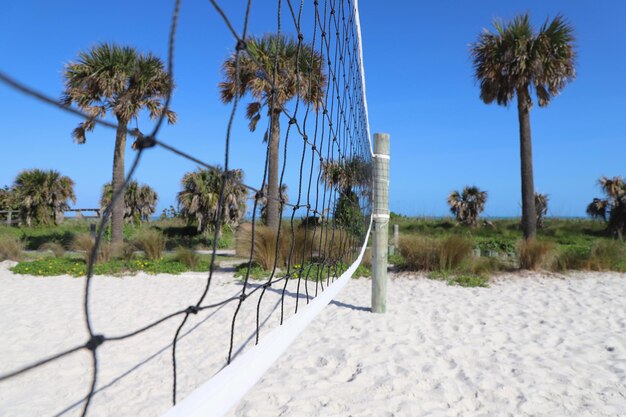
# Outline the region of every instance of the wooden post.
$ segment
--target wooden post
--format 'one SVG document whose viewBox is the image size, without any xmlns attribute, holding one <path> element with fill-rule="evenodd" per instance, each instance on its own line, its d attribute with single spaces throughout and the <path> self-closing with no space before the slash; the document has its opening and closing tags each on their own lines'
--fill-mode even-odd
<svg viewBox="0 0 626 417">
<path fill-rule="evenodd" d="M 397 248 L 399 245 L 399 226 L 396 224 L 394 224 L 393 227 L 393 245 Z"/>
<path fill-rule="evenodd" d="M 7 225 L 10 226 L 12 225 L 12 210 L 8 210 L 7 213 Z"/>
<path fill-rule="evenodd" d="M 373 194 L 374 198 L 373 215 L 374 225 L 372 259 L 372 296 L 371 311 L 374 313 L 385 313 L 386 309 L 387 272 L 388 258 L 388 235 L 389 213 L 388 203 L 389 185 L 389 142 L 390 138 L 389 134 L 374 134 L 374 175 Z"/>
</svg>

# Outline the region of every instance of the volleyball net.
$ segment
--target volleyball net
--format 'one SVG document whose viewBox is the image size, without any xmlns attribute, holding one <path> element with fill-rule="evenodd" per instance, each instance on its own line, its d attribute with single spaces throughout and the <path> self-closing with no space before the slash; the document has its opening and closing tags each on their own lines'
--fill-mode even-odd
<svg viewBox="0 0 626 417">
<path fill-rule="evenodd" d="M 169 89 L 160 116 L 149 131 L 125 130 L 134 140 L 135 153 L 123 186 L 115 191 L 98 227 L 85 278 L 83 316 L 88 335 L 86 342 L 0 375 L 0 387 L 53 362 L 60 361 L 82 350 L 89 353 L 91 360 L 85 371 L 89 376 L 86 396 L 63 412 L 80 408 L 82 416 L 88 415 L 93 397 L 103 390 L 99 352 L 106 345 L 140 338 L 159 326 L 172 326 L 171 343 L 167 350 L 171 359 L 171 409 L 166 416 L 221 415 L 232 407 L 346 283 L 362 259 L 371 228 L 373 163 L 365 91 L 358 7 L 356 0 L 315 0 L 263 2 L 263 17 L 272 16 L 272 28 L 254 24 L 253 1 L 242 2 L 243 14 L 230 14 L 225 2 L 210 0 L 212 12 L 221 17 L 222 29 L 232 35 L 231 53 L 223 60 L 219 97 L 231 110 L 223 140 L 225 153 L 222 161 L 208 161 L 171 145 L 160 133 L 169 108 L 172 93 Z M 221 182 L 219 196 L 205 216 L 213 235 L 209 273 L 194 299 L 131 331 L 115 335 L 101 333 L 92 318 L 93 274 L 98 252 L 107 242 L 105 236 L 113 208 L 144 158 L 158 158 L 160 152 L 172 152 L 199 166 Z M 218 326 L 226 327 L 214 334 L 220 340 L 206 347 L 207 351 L 224 349 L 212 355 L 223 360 L 207 368 L 211 372 L 195 391 L 186 386 L 183 403 L 178 384 L 185 370 L 180 361 L 180 342 L 200 321 L 205 323 L 197 331 L 212 333 Z M 246 260 L 237 268 L 240 276 L 236 292 L 225 297 L 213 287 L 226 276 L 216 266 L 219 236 L 229 219 L 242 213 L 236 197 L 238 192 L 248 196 L 249 219 L 238 222 L 236 237 L 237 254 Z M 245 179 L 240 169 L 232 169 L 232 139 L 236 125 L 245 123 L 262 151 L 264 169 L 258 177 Z M 0 71 L 0 81 L 20 92 L 84 118 L 89 123 L 117 130 L 118 125 L 62 103 L 27 86 L 15 77 Z M 179 16 L 185 5 L 176 0 L 172 14 L 167 61 L 168 79 L 175 82 L 174 55 Z M 261 33 L 253 33 L 251 27 L 265 27 Z M 210 48 L 224 49 L 224 45 L 206 45 Z"/>
</svg>

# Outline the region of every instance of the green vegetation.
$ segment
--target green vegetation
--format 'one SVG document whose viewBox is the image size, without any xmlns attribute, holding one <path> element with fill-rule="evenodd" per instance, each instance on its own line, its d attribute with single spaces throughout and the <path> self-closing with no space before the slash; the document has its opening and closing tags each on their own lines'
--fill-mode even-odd
<svg viewBox="0 0 626 417">
<path fill-rule="evenodd" d="M 124 191 L 124 219 L 126 223 L 133 223 L 137 224 L 148 221 L 150 217 L 156 210 L 156 205 L 158 198 L 157 194 L 149 185 L 139 184 L 137 181 L 131 180 Z M 106 183 L 103 188 L 100 204 L 102 211 L 110 204 L 113 193 L 113 188 L 111 183 Z"/>
<path fill-rule="evenodd" d="M 390 263 L 401 269 L 445 272 L 460 275 L 474 275 L 484 277 L 501 270 L 532 269 L 548 269 L 557 271 L 572 270 L 605 270 L 626 271 L 626 243 L 612 238 L 602 222 L 585 219 L 544 219 L 544 225 L 535 241 L 524 242 L 520 223 L 518 219 L 493 220 L 486 222 L 486 226 L 474 228 L 461 226 L 450 219 L 409 218 L 398 216 L 390 223 L 390 235 L 393 223 L 399 225 L 401 240 L 397 254 L 390 258 Z"/>
<path fill-rule="evenodd" d="M 112 275 L 117 276 L 133 274 L 142 271 L 151 274 L 179 274 L 190 271 L 205 272 L 209 271 L 210 261 L 210 256 L 200 255 L 195 266 L 190 267 L 174 255 L 165 257 L 158 260 L 152 260 L 144 258 L 139 258 L 131 260 L 124 260 L 116 258 L 94 264 L 94 275 Z M 49 276 L 68 275 L 77 277 L 86 275 L 87 265 L 85 259 L 74 256 L 59 258 L 46 257 L 41 259 L 20 262 L 10 270 L 15 273 L 42 276 Z M 225 257 L 218 257 L 217 260 L 223 260 Z"/>
<path fill-rule="evenodd" d="M 182 180 L 183 189 L 177 196 L 181 217 L 187 220 L 188 224 L 197 223 L 197 232 L 210 232 L 218 219 L 218 206 L 220 195 L 226 174 L 220 167 L 205 169 L 200 169 L 185 174 Z M 243 170 L 235 169 L 228 172 L 228 179 L 224 186 L 224 206 L 221 212 L 220 224 L 233 228 L 238 227 L 245 213 L 247 194 L 247 189 L 242 185 L 244 177 Z"/>
<path fill-rule="evenodd" d="M 465 186 L 461 193 L 454 191 L 450 193 L 447 200 L 451 213 L 455 215 L 456 220 L 461 224 L 475 227 L 478 226 L 478 218 L 484 209 L 485 204 L 487 200 L 488 195 L 486 191 L 481 191 L 477 186 Z"/>
<path fill-rule="evenodd" d="M 69 209 L 68 200 L 75 202 L 76 198 L 73 190 L 74 182 L 69 177 L 61 175 L 58 171 L 33 169 L 20 172 L 17 176 L 10 192 L 12 201 L 19 208 L 22 221 L 28 226 L 41 224 L 46 225 L 58 224 L 63 218 L 64 211 Z"/>
<path fill-rule="evenodd" d="M 176 123 L 176 114 L 169 109 L 164 109 L 164 98 L 170 93 L 174 86 L 161 60 L 150 53 L 140 53 L 134 47 L 102 43 L 78 54 L 77 59 L 67 64 L 64 71 L 65 87 L 62 102 L 65 106 L 77 105 L 79 109 L 93 117 L 80 123 L 72 135 L 78 144 L 86 143 L 86 134 L 95 128 L 95 119 L 104 117 L 109 113 L 116 117 L 117 125 L 113 162 L 112 187 L 115 193 L 123 187 L 125 172 L 125 147 L 130 122 L 136 119 L 141 111 L 146 110 L 152 119 L 164 117 L 171 123 Z M 112 208 L 111 217 L 111 241 L 118 246 L 123 241 L 124 211 L 124 201 L 120 198 Z M 143 145 L 139 139 L 132 145 L 136 149 Z M 140 133 L 133 131 L 139 137 Z"/>
<path fill-rule="evenodd" d="M 575 78 L 575 40 L 573 27 L 559 14 L 551 21 L 547 20 L 538 31 L 533 28 L 528 14 L 522 14 L 507 22 L 496 20 L 493 24 L 495 31 L 483 30 L 475 43 L 471 47 L 471 54 L 476 78 L 480 84 L 480 99 L 487 104 L 495 102 L 499 105 L 508 106 L 516 96 L 519 122 L 522 196 L 522 222 L 523 236 L 525 240 L 534 239 L 536 235 L 537 217 L 533 172 L 530 118 L 530 111 L 533 106 L 532 91 L 536 94 L 539 107 L 545 107 L 567 84 Z"/>
<path fill-rule="evenodd" d="M 247 105 L 246 117 L 250 120 L 249 129 L 254 131 L 265 110 L 269 119 L 269 128 L 264 135 L 264 142 L 268 142 L 268 165 L 267 190 L 269 197 L 267 204 L 267 226 L 277 233 L 282 207 L 280 200 L 279 167 L 280 121 L 281 113 L 288 102 L 297 96 L 305 105 L 310 105 L 316 110 L 322 105 L 326 82 L 323 68 L 324 62 L 321 56 L 311 44 L 296 42 L 293 38 L 282 35 L 270 34 L 260 37 L 252 36 L 246 39 L 246 53 L 235 52 L 223 63 L 224 80 L 220 85 L 222 102 L 228 103 L 249 93 L 255 100 Z M 266 76 L 260 77 L 260 71 Z"/>
</svg>

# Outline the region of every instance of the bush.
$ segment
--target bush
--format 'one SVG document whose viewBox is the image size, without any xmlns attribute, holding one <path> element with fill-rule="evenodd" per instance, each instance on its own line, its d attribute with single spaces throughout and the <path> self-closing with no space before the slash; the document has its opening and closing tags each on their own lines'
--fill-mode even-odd
<svg viewBox="0 0 626 417">
<path fill-rule="evenodd" d="M 135 237 L 135 244 L 139 249 L 144 251 L 146 258 L 152 260 L 158 260 L 162 258 L 165 247 L 165 239 L 163 234 L 158 231 L 149 229 L 140 231 Z"/>
<path fill-rule="evenodd" d="M 556 271 L 563 271 L 574 270 L 587 269 L 590 252 L 588 248 L 575 246 L 576 247 L 562 247 L 555 257 L 553 262 L 552 269 Z"/>
<path fill-rule="evenodd" d="M 523 240 L 518 243 L 518 253 L 519 265 L 521 269 L 535 270 L 546 265 L 548 261 L 554 252 L 554 245 L 552 242 L 540 241 L 532 239 L 534 240 Z"/>
<path fill-rule="evenodd" d="M 0 237 L 0 261 L 8 260 L 12 260 L 17 261 L 21 258 L 24 248 L 24 243 L 18 238 L 14 236 L 9 235 Z"/>
<path fill-rule="evenodd" d="M 399 241 L 399 251 L 404 260 L 404 266 L 410 270 L 419 270 L 430 271 L 440 268 L 439 256 L 441 248 L 440 242 L 434 238 L 430 238 L 414 236 L 402 236 Z"/>
<path fill-rule="evenodd" d="M 610 270 L 618 270 L 620 263 L 624 260 L 625 252 L 624 246 L 621 242 L 612 240 L 599 240 L 594 243 L 591 249 L 587 265 L 589 269 L 601 271 Z"/>
<path fill-rule="evenodd" d="M 483 276 L 488 276 L 495 272 L 503 270 L 505 266 L 501 262 L 498 258 L 492 257 L 477 257 L 472 260 L 467 267 L 468 272 L 474 275 Z"/>
<path fill-rule="evenodd" d="M 199 263 L 200 259 L 198 255 L 191 249 L 182 247 L 178 247 L 175 252 L 173 259 L 176 261 L 180 262 L 187 266 L 188 268 L 192 269 L 196 268 Z"/>
<path fill-rule="evenodd" d="M 256 225 L 254 235 L 254 254 L 253 261 L 264 270 L 272 270 L 275 263 L 280 268 L 286 267 L 289 260 L 292 265 L 307 263 L 315 259 L 322 259 L 327 264 L 332 264 L 344 261 L 345 256 L 352 243 L 353 236 L 345 230 L 336 229 L 326 230 L 322 228 L 317 228 L 313 230 L 296 229 L 292 232 L 291 228 L 282 228 L 279 239 L 274 231 L 264 226 Z M 243 228 L 238 232 L 236 251 L 238 256 L 249 257 L 252 239 L 252 231 L 250 227 Z M 353 259 L 345 259 L 345 261 L 353 261 Z"/>
<path fill-rule="evenodd" d="M 53 253 L 54 257 L 59 258 L 63 257 L 65 253 L 65 249 L 64 248 L 60 243 L 56 242 L 49 242 L 42 244 L 39 248 L 40 251 L 49 251 Z"/>
<path fill-rule="evenodd" d="M 85 263 L 89 263 L 94 245 L 95 244 L 91 237 L 87 234 L 80 234 L 75 236 L 71 246 L 73 250 L 84 253 L 84 257 Z M 100 243 L 95 263 L 109 262 L 112 252 L 112 248 L 110 243 L 103 240 Z"/>
<path fill-rule="evenodd" d="M 464 237 L 456 235 L 451 235 L 445 239 L 440 243 L 439 264 L 440 269 L 447 270 L 452 270 L 458 268 L 464 260 L 468 258 L 472 252 L 473 247 L 473 243 Z"/>
</svg>

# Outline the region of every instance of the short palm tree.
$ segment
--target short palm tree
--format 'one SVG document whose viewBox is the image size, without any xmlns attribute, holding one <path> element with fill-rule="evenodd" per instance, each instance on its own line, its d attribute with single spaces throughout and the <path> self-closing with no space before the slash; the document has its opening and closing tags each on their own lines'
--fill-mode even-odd
<svg viewBox="0 0 626 417">
<path fill-rule="evenodd" d="M 4 188 L 0 188 L 0 210 L 4 211 L 13 210 L 17 209 L 16 202 L 14 196 L 13 190 L 7 186 L 2 187 Z"/>
<path fill-rule="evenodd" d="M 536 220 L 536 224 L 538 228 L 544 228 L 544 219 L 547 214 L 548 208 L 549 198 L 547 194 L 535 193 L 535 200 Z"/>
<path fill-rule="evenodd" d="M 124 218 L 126 223 L 132 223 L 137 224 L 143 221 L 148 221 L 151 215 L 155 214 L 158 195 L 149 185 L 141 185 L 136 181 L 131 181 L 128 185 L 124 192 Z M 104 184 L 100 205 L 102 210 L 110 204 L 113 193 L 113 189 L 111 183 Z"/>
<path fill-rule="evenodd" d="M 534 205 L 534 189 L 530 119 L 530 113 L 533 103 L 530 91 L 534 90 L 540 107 L 545 107 L 575 76 L 575 56 L 573 27 L 561 16 L 557 16 L 551 21 L 546 21 L 537 33 L 533 28 L 527 13 L 516 17 L 508 23 L 494 21 L 495 33 L 485 29 L 479 36 L 479 40 L 470 47 L 476 77 L 480 84 L 480 97 L 485 103 L 489 104 L 495 101 L 498 105 L 507 105 L 517 96 L 517 101 L 520 135 L 521 179 L 522 189 L 522 225 L 525 240 L 536 237 L 536 211 Z"/>
<path fill-rule="evenodd" d="M 73 189 L 74 183 L 69 177 L 61 175 L 58 171 L 33 169 L 20 172 L 14 182 L 13 189 L 14 199 L 20 211 L 23 221 L 29 226 L 36 224 L 58 224 L 63 218 L 63 212 L 69 209 L 68 200 L 75 202 L 76 198 Z"/>
<path fill-rule="evenodd" d="M 181 216 L 189 222 L 196 222 L 198 232 L 204 232 L 211 229 L 218 219 L 218 203 L 224 177 L 224 172 L 222 168 L 217 167 L 209 169 L 200 169 L 185 174 L 182 180 L 183 190 L 179 192 L 177 197 Z M 236 228 L 242 220 L 245 213 L 247 196 L 247 189 L 242 185 L 243 179 L 243 171 L 239 169 L 230 170 L 224 191 L 224 206 L 222 211 L 221 224 Z"/>
<path fill-rule="evenodd" d="M 478 226 L 478 217 L 484 210 L 488 194 L 486 191 L 482 191 L 475 186 L 465 186 L 461 193 L 454 191 L 450 193 L 447 200 L 451 213 L 455 215 L 457 221 L 462 224 L 474 227 Z"/>
<path fill-rule="evenodd" d="M 586 211 L 587 214 L 594 219 L 602 219 L 607 223 L 607 211 L 609 204 L 608 199 L 594 198 L 592 202 L 587 206 Z"/>
<path fill-rule="evenodd" d="M 246 41 L 247 48 L 239 54 L 239 60 L 235 53 L 223 63 L 224 81 L 219 84 L 222 101 L 229 104 L 236 96 L 241 97 L 248 93 L 256 100 L 248 104 L 246 115 L 250 121 L 249 129 L 254 132 L 265 108 L 270 121 L 269 130 L 265 132 L 264 141 L 268 141 L 269 153 L 268 160 L 268 206 L 267 225 L 274 230 L 278 230 L 282 207 L 280 200 L 279 167 L 280 117 L 287 103 L 297 96 L 306 104 L 311 105 L 316 111 L 322 104 L 326 79 L 322 67 L 322 56 L 314 50 L 312 45 L 297 42 L 283 35 L 269 34 L 260 37 L 252 37 Z"/>
<path fill-rule="evenodd" d="M 587 214 L 594 218 L 602 218 L 608 225 L 608 231 L 615 236 L 622 239 L 626 231 L 626 184 L 622 178 L 618 176 L 611 178 L 603 176 L 599 179 L 598 183 L 605 194 L 607 198 L 603 199 L 595 198 L 587 207 Z"/>
<path fill-rule="evenodd" d="M 140 53 L 132 47 L 104 43 L 79 53 L 77 61 L 68 63 L 64 71 L 65 87 L 62 103 L 68 106 L 74 103 L 93 118 L 82 122 L 72 133 L 78 144 L 86 143 L 86 132 L 92 131 L 95 126 L 94 119 L 103 118 L 109 113 L 116 117 L 118 125 L 114 152 L 112 181 L 113 190 L 117 191 L 123 186 L 125 171 L 124 160 L 128 125 L 134 119 L 136 120 L 140 111 L 146 109 L 152 119 L 160 117 L 164 111 L 163 100 L 173 88 L 173 84 L 164 68 L 163 61 L 150 53 Z M 119 243 L 123 241 L 124 201 L 120 198 L 112 208 L 111 219 L 112 243 Z M 165 114 L 169 123 L 176 123 L 176 114 L 168 109 Z"/>
<path fill-rule="evenodd" d="M 338 161 L 328 161 L 322 165 L 322 180 L 330 187 L 334 187 L 340 192 L 336 201 L 333 216 L 335 223 L 340 226 L 347 226 L 355 235 L 360 235 L 362 231 L 364 222 L 363 215 L 359 202 L 359 194 L 353 189 L 356 187 L 367 187 L 371 182 L 371 164 L 364 161 L 361 157 L 356 156 L 342 162 Z M 363 188 L 362 191 L 367 191 L 369 188 Z"/>
</svg>

